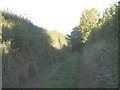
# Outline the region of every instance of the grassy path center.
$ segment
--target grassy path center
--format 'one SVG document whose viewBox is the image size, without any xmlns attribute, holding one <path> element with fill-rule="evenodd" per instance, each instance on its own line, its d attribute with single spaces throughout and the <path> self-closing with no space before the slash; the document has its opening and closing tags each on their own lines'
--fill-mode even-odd
<svg viewBox="0 0 120 90">
<path fill-rule="evenodd" d="M 78 84 L 78 80 L 79 70 L 79 53 L 77 52 L 72 53 L 71 55 L 65 62 L 56 72 L 47 82 L 47 83 L 44 84 L 42 88 L 76 88 Z"/>
</svg>

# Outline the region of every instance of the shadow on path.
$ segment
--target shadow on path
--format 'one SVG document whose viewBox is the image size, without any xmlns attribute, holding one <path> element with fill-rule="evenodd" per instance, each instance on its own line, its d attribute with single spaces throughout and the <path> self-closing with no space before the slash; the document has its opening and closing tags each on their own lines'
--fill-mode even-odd
<svg viewBox="0 0 120 90">
<path fill-rule="evenodd" d="M 49 79 L 51 78 L 58 69 L 59 68 L 63 65 L 65 61 L 63 61 L 63 62 L 57 65 L 52 71 L 48 73 L 44 76 L 42 77 L 36 82 L 32 84 L 26 86 L 23 88 L 42 88 L 42 87 L 48 80 Z"/>
</svg>

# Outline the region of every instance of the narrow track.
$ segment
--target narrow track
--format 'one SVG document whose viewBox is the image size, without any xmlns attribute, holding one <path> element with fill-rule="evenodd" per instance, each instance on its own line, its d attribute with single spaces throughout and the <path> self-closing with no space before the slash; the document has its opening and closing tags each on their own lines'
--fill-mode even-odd
<svg viewBox="0 0 120 90">
<path fill-rule="evenodd" d="M 40 88 L 47 82 L 49 78 L 51 78 L 58 69 L 58 68 L 62 67 L 61 66 L 64 62 L 63 60 L 63 62 L 56 66 L 52 71 L 48 73 L 44 76 L 42 77 L 36 82 L 26 86 L 23 88 Z"/>
<path fill-rule="evenodd" d="M 89 88 L 89 84 L 90 84 L 89 80 L 90 76 L 89 78 L 89 73 L 87 71 L 84 59 L 83 52 L 80 52 L 80 65 L 79 74 L 79 78 L 78 82 L 79 80 L 78 84 L 78 88 Z"/>
</svg>

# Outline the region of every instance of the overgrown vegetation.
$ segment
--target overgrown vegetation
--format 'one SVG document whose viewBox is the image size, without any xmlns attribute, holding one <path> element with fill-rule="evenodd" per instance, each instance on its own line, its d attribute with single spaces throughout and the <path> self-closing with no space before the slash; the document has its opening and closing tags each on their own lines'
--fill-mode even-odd
<svg viewBox="0 0 120 90">
<path fill-rule="evenodd" d="M 60 33 L 55 30 L 53 31 L 47 31 L 47 32 L 50 36 L 52 41 L 51 45 L 55 48 L 60 49 L 68 46 L 67 39 L 66 41 L 66 36 L 61 33 Z"/>
<path fill-rule="evenodd" d="M 72 45 L 73 50 L 79 49 L 76 47 L 78 47 L 82 46 L 83 52 L 84 50 L 84 54 L 86 65 L 88 70 L 91 74 L 90 78 L 91 77 L 95 78 L 92 81 L 96 83 L 95 87 L 110 87 L 114 88 L 118 86 L 118 25 L 118 7 L 115 3 L 111 8 L 106 9 L 104 13 L 102 18 L 98 17 L 95 16 L 99 15 L 95 12 L 98 12 L 94 9 L 85 10 L 78 26 L 74 28 L 72 33 L 71 34 L 71 43 L 75 44 L 77 45 Z M 89 13 L 85 12 L 88 11 L 89 11 Z M 95 15 L 90 15 L 93 14 Z M 76 40 L 73 40 L 74 39 Z"/>
<path fill-rule="evenodd" d="M 43 87 L 44 88 L 76 88 L 78 84 L 78 79 L 79 71 L 78 73 L 79 69 L 79 63 L 80 65 L 79 60 L 79 53 L 77 52 L 73 52 L 71 55 L 65 62 L 58 70 L 47 82 Z"/>
<path fill-rule="evenodd" d="M 72 47 L 74 50 L 79 49 L 80 49 L 81 46 L 84 45 L 87 40 L 88 37 L 93 27 L 95 26 L 99 19 L 100 13 L 99 15 L 98 11 L 94 8 L 90 9 L 85 9 L 83 12 L 82 16 L 80 20 L 80 24 L 76 27 L 75 27 L 71 33 L 71 43 Z"/>
<path fill-rule="evenodd" d="M 99 87 L 114 87 L 114 88 L 118 86 L 118 7 L 115 5 L 110 8 L 111 9 L 106 9 L 105 13 L 104 14 L 103 20 L 100 21 L 96 27 L 92 29 L 91 35 L 89 36 L 88 41 L 86 44 L 84 52 L 86 60 L 86 64 L 88 65 L 88 68 L 91 67 L 91 69 L 90 71 L 95 74 L 96 79 L 99 84 Z M 96 67 L 96 72 L 94 72 L 94 71 Z"/>
<path fill-rule="evenodd" d="M 0 17 L 0 22 L 2 19 L 2 29 L 0 26 L 0 34 L 2 31 L 2 37 L 0 37 L 0 41 L 2 38 L 2 68 L 3 70 L 2 75 L 3 73 L 2 82 L 3 88 L 18 87 L 16 88 L 21 87 L 29 81 L 34 79 L 38 77 L 47 71 L 53 66 L 56 66 L 58 63 L 63 61 L 68 56 L 71 51 L 73 52 L 71 55 L 63 65 L 43 87 L 52 88 L 54 87 L 59 88 L 59 87 L 64 88 L 69 88 L 67 87 L 75 88 L 78 82 L 77 79 L 78 79 L 79 59 L 79 53 L 82 49 L 84 51 L 83 52 L 85 63 L 86 68 L 88 71 L 90 77 L 91 77 L 94 84 L 94 87 L 100 87 L 107 88 L 105 87 L 113 88 L 118 87 L 118 32 L 118 28 L 120 27 L 118 18 L 120 6 L 115 4 L 109 8 L 104 11 L 103 16 L 104 17 L 100 17 L 100 15 L 98 11 L 94 8 L 90 9 L 85 9 L 80 20 L 80 24 L 74 28 L 70 36 L 66 36 L 56 31 L 48 31 L 48 30 L 41 27 L 38 27 L 34 25 L 28 20 L 23 17 L 20 17 L 14 14 L 9 12 L 3 11 L 0 14 L 2 14 L 2 17 Z M 78 52 L 74 52 L 74 51 L 80 51 Z"/>
<path fill-rule="evenodd" d="M 30 79 L 32 79 L 38 75 L 38 73 L 42 73 L 45 71 L 54 64 L 59 63 L 57 62 L 62 62 L 67 54 L 67 48 L 62 46 L 65 45 L 66 45 L 67 41 L 63 37 L 59 37 L 59 38 L 61 41 L 57 40 L 53 40 L 51 37 L 54 35 L 54 37 L 57 37 L 57 35 L 61 35 L 60 33 L 56 32 L 58 34 L 56 35 L 53 34 L 48 34 L 48 32 L 46 29 L 38 27 L 34 25 L 28 20 L 27 20 L 22 17 L 20 17 L 9 12 L 4 12 L 6 11 L 2 12 L 2 45 L 3 43 L 2 50 L 2 54 L 3 52 L 2 58 L 3 62 L 2 66 L 3 70 L 3 87 L 20 87 L 24 84 Z M 58 43 L 56 44 L 55 45 L 57 48 L 57 46 L 62 47 L 59 50 L 52 45 L 54 45 L 50 43 Z M 63 40 L 65 42 L 61 44 L 62 41 Z"/>
</svg>

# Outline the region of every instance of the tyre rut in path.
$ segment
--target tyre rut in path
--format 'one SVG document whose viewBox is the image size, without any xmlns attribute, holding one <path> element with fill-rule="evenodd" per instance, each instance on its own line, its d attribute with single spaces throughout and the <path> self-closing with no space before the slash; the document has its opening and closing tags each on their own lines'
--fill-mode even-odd
<svg viewBox="0 0 120 90">
<path fill-rule="evenodd" d="M 36 82 L 32 84 L 25 86 L 25 88 L 40 88 L 47 82 L 49 78 L 51 78 L 58 69 L 59 68 L 63 65 L 61 64 L 64 64 L 65 61 L 63 61 L 63 62 L 57 65 L 53 70 L 42 77 Z"/>
<path fill-rule="evenodd" d="M 84 60 L 83 52 L 80 52 L 80 64 L 79 75 L 78 79 L 79 77 L 78 84 L 78 88 L 89 88 L 89 83 L 90 85 L 89 78 L 89 73 L 87 71 Z"/>
</svg>

